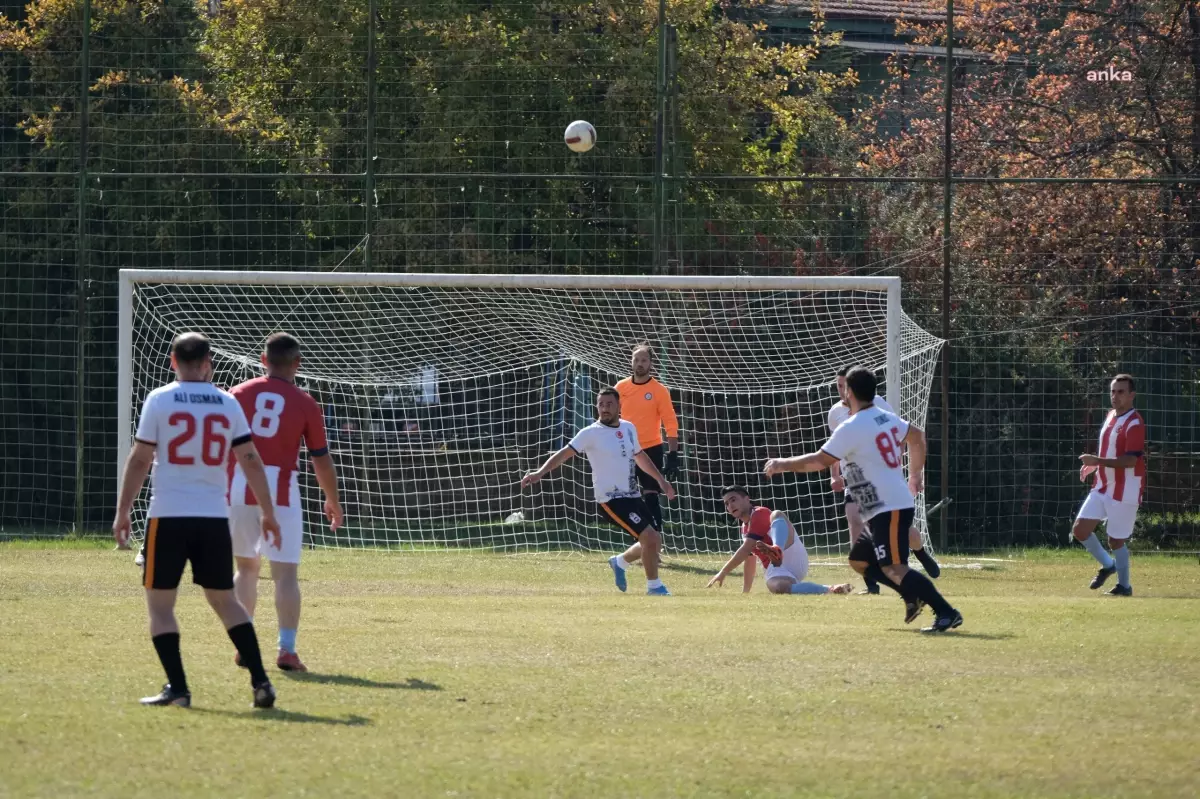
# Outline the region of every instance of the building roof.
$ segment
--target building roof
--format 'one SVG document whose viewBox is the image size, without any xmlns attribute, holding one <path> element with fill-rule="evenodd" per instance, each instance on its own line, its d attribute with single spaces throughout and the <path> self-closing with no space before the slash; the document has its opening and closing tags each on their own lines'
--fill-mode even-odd
<svg viewBox="0 0 1200 799">
<path fill-rule="evenodd" d="M 856 19 L 882 21 L 908 20 L 933 22 L 946 17 L 946 0 L 817 0 L 827 19 Z M 769 13 L 784 15 L 806 16 L 812 13 L 812 0 L 768 0 L 763 9 Z M 965 9 L 955 8 L 955 16 L 962 14 Z"/>
</svg>

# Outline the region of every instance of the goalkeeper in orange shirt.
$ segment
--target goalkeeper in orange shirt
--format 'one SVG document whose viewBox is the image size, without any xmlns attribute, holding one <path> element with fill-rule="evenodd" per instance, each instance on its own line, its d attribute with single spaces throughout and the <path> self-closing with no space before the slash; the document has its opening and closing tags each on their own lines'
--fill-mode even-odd
<svg viewBox="0 0 1200 799">
<path fill-rule="evenodd" d="M 631 376 L 618 382 L 616 388 L 620 395 L 621 416 L 635 425 L 640 445 L 666 479 L 673 482 L 680 469 L 679 434 L 678 421 L 669 390 L 652 375 L 653 351 L 649 343 L 644 342 L 633 348 L 631 360 Z M 660 532 L 664 530 L 659 497 L 660 489 L 657 480 L 638 468 L 637 476 L 645 504 L 651 516 L 651 525 Z M 664 454 L 664 427 L 666 439 Z"/>
</svg>

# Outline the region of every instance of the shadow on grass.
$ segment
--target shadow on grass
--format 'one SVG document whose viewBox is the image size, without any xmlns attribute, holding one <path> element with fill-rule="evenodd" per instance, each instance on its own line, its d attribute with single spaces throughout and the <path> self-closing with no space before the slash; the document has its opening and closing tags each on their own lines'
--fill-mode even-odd
<svg viewBox="0 0 1200 799">
<path fill-rule="evenodd" d="M 922 636 L 948 638 L 964 638 L 982 640 L 1008 640 L 1017 639 L 1017 635 L 1009 632 L 1001 633 L 990 633 L 968 632 L 957 629 L 943 633 L 925 633 L 918 629 L 890 628 L 893 632 L 909 634 L 915 633 Z"/>
<path fill-rule="evenodd" d="M 366 678 L 343 674 L 326 674 L 311 672 L 283 672 L 290 681 L 367 688 L 393 689 L 427 691 L 443 691 L 440 685 L 411 677 L 404 681 L 378 681 Z"/>
<path fill-rule="evenodd" d="M 322 716 L 277 708 L 266 710 L 255 710 L 233 711 L 192 707 L 189 712 L 240 719 L 305 724 L 315 724 L 333 726 L 362 727 L 372 725 L 371 719 L 357 714 L 351 714 L 343 718 Z"/>
<path fill-rule="evenodd" d="M 688 573 L 711 577 L 719 568 L 705 568 L 672 561 L 664 561 L 660 563 L 660 570 L 672 572 L 677 572 Z M 740 570 L 736 573 L 740 575 Z"/>
</svg>

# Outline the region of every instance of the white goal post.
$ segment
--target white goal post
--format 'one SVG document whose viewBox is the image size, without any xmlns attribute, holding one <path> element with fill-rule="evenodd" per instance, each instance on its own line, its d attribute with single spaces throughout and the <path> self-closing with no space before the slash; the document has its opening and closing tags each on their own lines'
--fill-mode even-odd
<svg viewBox="0 0 1200 799">
<path fill-rule="evenodd" d="M 668 551 L 727 551 L 737 531 L 721 509 L 719 488 L 728 483 L 745 483 L 755 500 L 789 512 L 811 549 L 830 553 L 848 545 L 840 512 L 824 475 L 790 475 L 768 483 L 757 476 L 764 458 L 810 451 L 824 440 L 837 367 L 860 364 L 882 373 L 888 401 L 916 424 L 923 425 L 940 342 L 903 314 L 898 277 L 690 277 L 121 270 L 119 290 L 118 469 L 128 455 L 136 415 L 147 392 L 171 379 L 168 354 L 171 337 L 186 330 L 204 331 L 213 341 L 215 381 L 226 388 L 261 373 L 259 357 L 266 335 L 284 329 L 302 340 L 301 383 L 323 406 L 350 520 L 335 536 L 324 527 L 311 474 L 304 489 L 308 540 L 314 546 L 447 547 L 616 549 L 624 535 L 603 522 L 593 502 L 587 466 L 578 458 L 530 491 L 519 492 L 517 481 L 592 419 L 596 391 L 628 375 L 631 348 L 644 340 L 654 347 L 657 375 L 671 390 L 680 419 L 684 469 L 676 485 L 680 499 L 663 507 Z"/>
</svg>

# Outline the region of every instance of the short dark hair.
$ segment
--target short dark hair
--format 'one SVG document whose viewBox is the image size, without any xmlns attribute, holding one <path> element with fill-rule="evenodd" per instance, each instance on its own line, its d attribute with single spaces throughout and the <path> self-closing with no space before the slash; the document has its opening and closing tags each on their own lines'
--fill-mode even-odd
<svg viewBox="0 0 1200 799">
<path fill-rule="evenodd" d="M 605 396 L 613 396 L 620 404 L 620 395 L 617 389 L 610 387 L 600 390 L 597 396 L 597 400 Z"/>
<path fill-rule="evenodd" d="M 731 485 L 721 488 L 721 495 L 723 497 L 730 493 L 734 493 L 749 497 L 749 494 L 746 488 L 740 485 Z"/>
<path fill-rule="evenodd" d="M 1132 393 L 1136 392 L 1134 378 L 1130 375 L 1122 372 L 1114 377 L 1111 382 L 1127 382 L 1129 391 Z"/>
<path fill-rule="evenodd" d="M 270 335 L 267 339 L 265 349 L 268 363 L 273 366 L 280 367 L 290 365 L 300 356 L 301 345 L 299 340 L 291 334 L 283 332 L 278 332 Z"/>
<path fill-rule="evenodd" d="M 874 373 L 862 367 L 853 367 L 846 376 L 846 384 L 852 395 L 860 402 L 871 402 L 875 398 L 878 384 Z"/>
<path fill-rule="evenodd" d="M 172 341 L 171 352 L 179 364 L 195 364 L 202 361 L 211 354 L 211 343 L 207 336 L 198 332 L 185 332 L 176 336 Z"/>
<path fill-rule="evenodd" d="M 845 378 L 850 370 L 856 367 L 850 366 L 843 366 L 837 371 L 836 376 L 838 377 Z"/>
<path fill-rule="evenodd" d="M 631 354 L 635 354 L 639 351 L 645 349 L 653 361 L 654 353 L 652 345 L 647 341 L 642 341 L 634 346 L 631 351 Z"/>
</svg>

